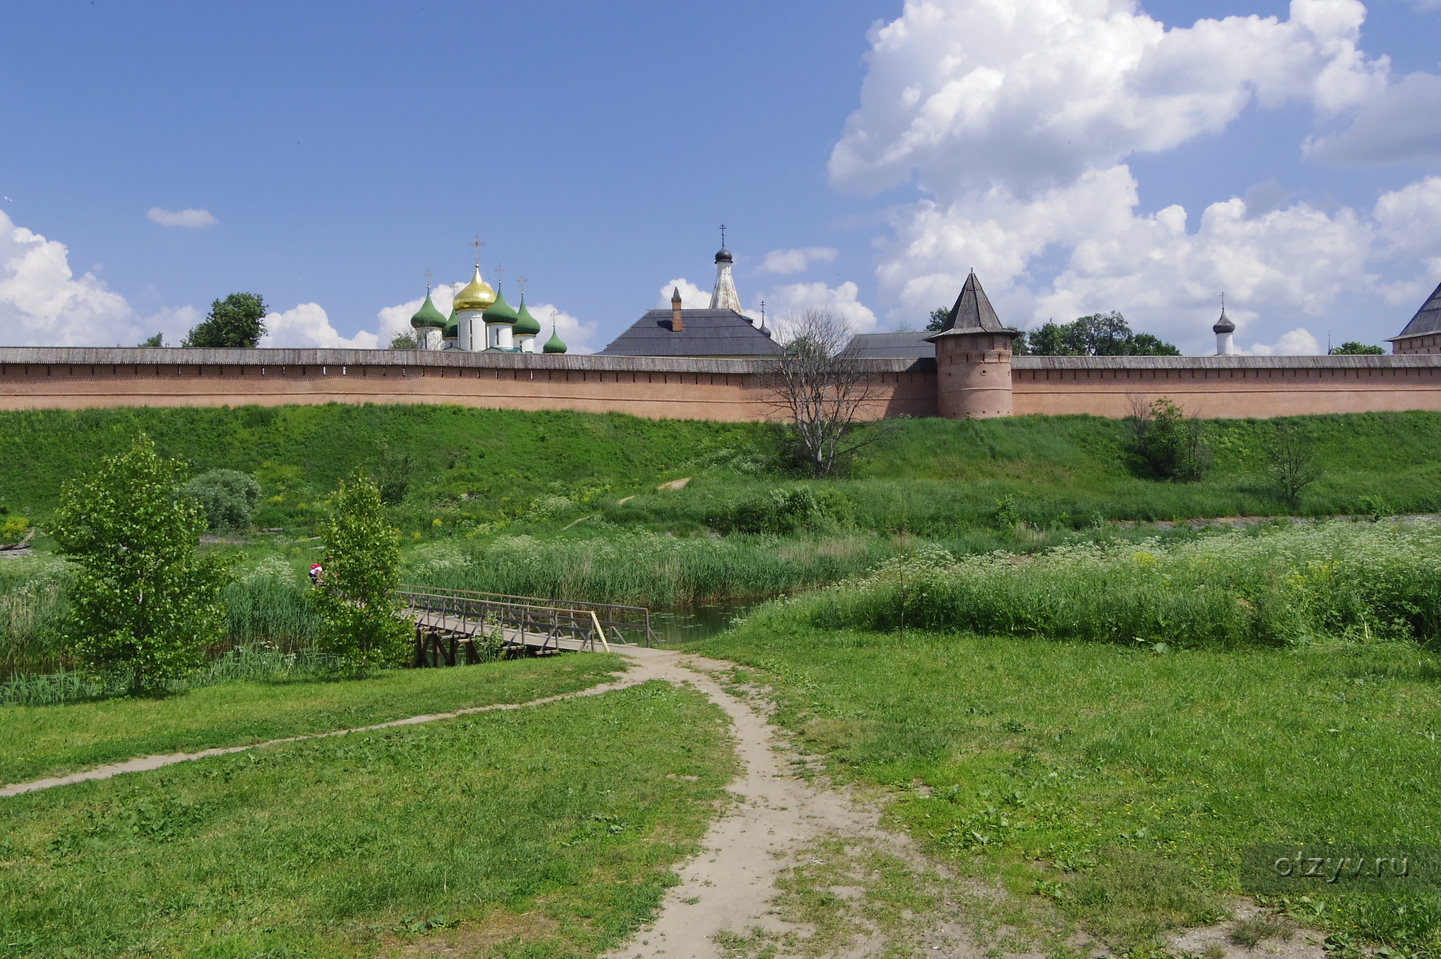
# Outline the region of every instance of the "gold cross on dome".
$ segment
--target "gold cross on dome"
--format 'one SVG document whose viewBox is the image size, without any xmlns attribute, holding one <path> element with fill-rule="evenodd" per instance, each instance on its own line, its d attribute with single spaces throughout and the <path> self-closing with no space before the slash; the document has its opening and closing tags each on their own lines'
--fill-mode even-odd
<svg viewBox="0 0 1441 959">
<path fill-rule="evenodd" d="M 427 291 L 429 292 L 431 288 L 431 282 L 432 272 L 428 268 L 424 274 L 427 279 Z"/>
<path fill-rule="evenodd" d="M 505 269 L 502 265 L 497 265 L 495 269 L 498 279 L 498 284 L 503 282 L 503 278 Z"/>
<path fill-rule="evenodd" d="M 475 265 L 477 269 L 479 268 L 480 250 L 485 244 L 482 240 L 481 242 L 477 234 L 473 241 L 467 245 L 472 246 L 475 250 Z"/>
</svg>

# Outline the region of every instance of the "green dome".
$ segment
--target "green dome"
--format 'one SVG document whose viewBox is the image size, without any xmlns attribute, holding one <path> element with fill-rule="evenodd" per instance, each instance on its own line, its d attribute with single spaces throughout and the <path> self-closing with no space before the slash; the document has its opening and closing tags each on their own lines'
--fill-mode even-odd
<svg viewBox="0 0 1441 959">
<path fill-rule="evenodd" d="M 517 312 L 517 317 L 513 329 L 513 336 L 539 336 L 542 327 L 525 306 L 524 293 Z"/>
<path fill-rule="evenodd" d="M 419 330 L 430 329 L 444 329 L 446 325 L 446 317 L 435 307 L 428 290 L 424 303 L 411 319 L 412 328 Z"/>
<path fill-rule="evenodd" d="M 455 312 L 453 308 L 450 317 L 443 327 L 442 340 L 458 340 L 458 324 L 455 317 Z"/>
<path fill-rule="evenodd" d="M 514 324 L 518 317 L 516 311 L 508 305 L 501 291 L 497 288 L 494 303 L 483 312 L 483 319 L 486 324 L 498 323 L 509 324 Z"/>
<path fill-rule="evenodd" d="M 567 348 L 563 341 L 558 337 L 558 334 L 553 327 L 552 337 L 543 345 L 543 352 L 548 354 L 555 353 L 565 353 Z"/>
</svg>

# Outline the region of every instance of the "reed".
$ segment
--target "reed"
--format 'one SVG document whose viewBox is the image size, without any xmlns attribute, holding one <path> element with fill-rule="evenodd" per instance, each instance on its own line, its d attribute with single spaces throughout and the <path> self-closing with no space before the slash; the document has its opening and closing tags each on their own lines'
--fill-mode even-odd
<svg viewBox="0 0 1441 959">
<path fill-rule="evenodd" d="M 912 628 L 1087 641 L 1221 647 L 1298 645 L 1323 636 L 1363 642 L 1402 639 L 1430 641 L 1441 635 L 1441 524 L 1426 519 L 1406 522 L 1331 522 L 1220 533 L 1185 542 L 1093 543 L 1060 547 L 1029 557 L 1003 552 L 960 558 L 933 546 L 918 547 L 861 578 L 781 603 L 756 614 L 776 621 L 826 629 L 899 630 L 902 618 Z"/>
</svg>

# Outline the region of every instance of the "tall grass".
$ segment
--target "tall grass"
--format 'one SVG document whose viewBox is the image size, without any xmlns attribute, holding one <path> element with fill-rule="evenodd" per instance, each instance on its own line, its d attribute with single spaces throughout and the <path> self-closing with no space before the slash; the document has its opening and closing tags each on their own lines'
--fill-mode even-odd
<svg viewBox="0 0 1441 959">
<path fill-rule="evenodd" d="M 298 578 L 290 563 L 277 555 L 264 559 L 252 570 L 234 580 L 222 591 L 221 600 L 226 610 L 226 642 L 235 646 L 270 644 L 292 650 L 310 646 L 320 621 L 307 599 L 308 585 Z"/>
<path fill-rule="evenodd" d="M 669 606 L 707 600 L 761 598 L 827 583 L 857 574 L 894 553 L 888 538 L 857 533 L 825 537 L 805 536 L 793 538 L 748 535 L 676 537 L 641 531 L 616 531 L 604 537 L 540 539 L 529 535 L 498 537 L 488 544 L 445 543 L 418 547 L 409 558 L 404 574 L 408 581 L 430 586 L 552 598 L 654 606 Z"/>
<path fill-rule="evenodd" d="M 869 576 L 788 601 L 759 615 L 825 629 L 854 628 L 895 631 L 904 619 L 908 627 L 1073 640 L 1225 647 L 1299 644 L 1324 635 L 1359 640 L 1406 638 L 1430 640 L 1441 635 L 1441 525 L 1433 521 L 1374 523 L 1336 521 L 1302 526 L 1268 527 L 1210 535 L 1191 542 L 1062 546 L 1031 557 L 1000 553 L 960 558 L 933 547 L 922 547 L 881 567 Z"/>
<path fill-rule="evenodd" d="M 0 676 L 22 669 L 57 664 L 63 658 L 55 645 L 55 628 L 69 612 L 68 588 L 72 579 L 67 566 L 60 560 L 47 557 L 27 556 L 0 560 Z"/>
</svg>

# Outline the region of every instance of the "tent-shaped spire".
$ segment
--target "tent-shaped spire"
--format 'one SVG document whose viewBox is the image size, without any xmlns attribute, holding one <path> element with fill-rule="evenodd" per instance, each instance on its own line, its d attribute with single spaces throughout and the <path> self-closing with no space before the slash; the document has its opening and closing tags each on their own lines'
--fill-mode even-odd
<svg viewBox="0 0 1441 959">
<path fill-rule="evenodd" d="M 1390 339 L 1394 341 L 1409 337 L 1441 332 L 1441 284 L 1436 289 L 1413 317 L 1401 333 Z"/>
<path fill-rule="evenodd" d="M 1002 324 L 979 282 L 975 272 L 971 270 L 955 303 L 942 328 L 940 333 L 1003 332 L 1014 332 Z"/>
</svg>

